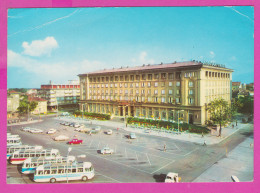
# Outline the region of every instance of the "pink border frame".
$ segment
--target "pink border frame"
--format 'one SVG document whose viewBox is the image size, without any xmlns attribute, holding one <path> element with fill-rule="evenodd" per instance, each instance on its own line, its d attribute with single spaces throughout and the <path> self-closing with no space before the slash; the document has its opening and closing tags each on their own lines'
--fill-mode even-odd
<svg viewBox="0 0 260 193">
<path fill-rule="evenodd" d="M 111 192 L 115 193 L 134 192 L 136 193 L 141 192 L 157 192 L 208 192 L 212 193 L 217 192 L 260 192 L 259 181 L 260 175 L 259 171 L 260 165 L 260 140 L 259 142 L 260 133 L 259 129 L 255 129 L 254 138 L 254 142 L 255 146 L 254 151 L 254 182 L 234 183 L 184 183 L 174 184 L 152 183 L 118 184 L 35 184 L 24 184 L 20 185 L 6 184 L 6 161 L 5 157 L 6 139 L 6 131 L 7 119 L 6 115 L 7 109 L 7 56 L 7 8 L 14 8 L 53 7 L 111 7 L 115 6 L 119 7 L 144 6 L 224 6 L 244 6 L 249 5 L 255 7 L 255 53 L 259 53 L 260 49 L 259 42 L 260 19 L 259 14 L 260 3 L 255 0 L 251 1 L 247 0 L 187 0 L 183 1 L 179 0 L 113 0 L 30 0 L 0 0 L 0 73 L 0 99 L 1 103 L 0 112 L 0 147 L 2 147 L 0 150 L 0 166 L 1 164 L 0 180 L 1 192 L 17 192 L 25 193 L 32 192 L 43 193 L 52 191 L 53 192 L 61 192 L 65 193 L 74 192 Z M 259 119 L 258 117 L 259 111 L 256 107 L 260 104 L 260 100 L 255 100 L 255 128 L 260 125 Z M 258 82 L 260 78 L 255 77 L 255 99 L 257 99 L 259 95 Z M 258 65 L 260 62 L 260 57 L 255 54 L 255 72 L 260 72 Z"/>
</svg>

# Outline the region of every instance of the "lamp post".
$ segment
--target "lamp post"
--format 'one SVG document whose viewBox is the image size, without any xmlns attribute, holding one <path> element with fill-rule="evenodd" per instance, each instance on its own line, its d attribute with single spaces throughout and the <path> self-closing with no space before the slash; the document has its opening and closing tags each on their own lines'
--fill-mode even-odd
<svg viewBox="0 0 260 193">
<path fill-rule="evenodd" d="M 178 134 L 179 132 L 179 121 L 180 117 L 179 116 L 180 112 L 184 112 L 184 110 L 177 110 L 178 118 Z M 171 110 L 174 111 L 176 110 Z"/>
<path fill-rule="evenodd" d="M 67 184 L 68 182 L 68 158 L 70 151 L 71 153 L 72 148 L 70 146 L 68 149 L 67 158 L 66 166 L 67 166 L 66 172 Z"/>
</svg>

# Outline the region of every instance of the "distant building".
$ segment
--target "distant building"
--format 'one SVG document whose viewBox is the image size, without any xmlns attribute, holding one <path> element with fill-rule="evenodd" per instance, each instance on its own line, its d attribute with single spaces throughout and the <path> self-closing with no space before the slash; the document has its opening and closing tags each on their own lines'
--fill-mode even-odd
<svg viewBox="0 0 260 193">
<path fill-rule="evenodd" d="M 12 90 L 13 91 L 8 91 L 7 102 L 7 111 L 10 112 L 16 112 L 19 106 L 20 102 L 20 93 Z"/>
<path fill-rule="evenodd" d="M 79 81 L 71 81 L 70 80 L 68 84 L 53 84 L 50 80 L 50 83 L 48 84 L 41 85 L 41 89 L 38 90 L 38 96 L 46 100 L 47 100 L 48 111 L 49 110 L 56 110 L 58 106 L 59 107 L 78 107 L 78 103 L 80 95 L 80 88 Z"/>
<path fill-rule="evenodd" d="M 38 103 L 38 104 L 34 111 L 31 112 L 31 114 L 42 114 L 47 113 L 47 100 L 43 99 L 39 97 L 35 97 L 29 96 L 28 97 L 29 102 L 30 102 L 34 101 Z"/>
<path fill-rule="evenodd" d="M 146 65 L 135 67 L 130 67 L 115 69 L 106 69 L 79 75 L 81 87 L 81 97 L 80 102 L 82 111 L 111 114 L 113 116 L 128 116 L 152 119 L 166 120 L 170 121 L 175 120 L 177 122 L 179 110 L 182 110 L 181 114 L 183 121 L 192 124 L 205 124 L 205 121 L 209 119 L 209 114 L 207 106 L 211 101 L 218 98 L 222 98 L 231 103 L 231 88 L 232 74 L 233 70 L 226 68 L 222 65 L 203 64 L 197 61 L 191 61 L 187 62 L 176 62 L 168 64 Z"/>
<path fill-rule="evenodd" d="M 26 94 L 32 95 L 36 95 L 37 93 L 37 89 L 30 89 L 28 90 L 27 90 Z"/>
<path fill-rule="evenodd" d="M 232 82 L 232 91 L 236 90 L 240 90 L 238 89 L 241 88 L 241 82 Z"/>
</svg>

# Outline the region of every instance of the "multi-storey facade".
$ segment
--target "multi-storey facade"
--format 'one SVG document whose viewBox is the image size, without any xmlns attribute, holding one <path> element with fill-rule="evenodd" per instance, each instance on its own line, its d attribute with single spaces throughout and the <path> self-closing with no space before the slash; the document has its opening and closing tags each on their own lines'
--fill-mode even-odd
<svg viewBox="0 0 260 193">
<path fill-rule="evenodd" d="M 8 93 L 7 100 L 7 112 L 13 112 L 17 111 L 18 106 L 19 108 L 20 100 L 20 94 L 18 92 L 11 90 L 13 91 L 9 91 Z"/>
<path fill-rule="evenodd" d="M 67 84 L 53 84 L 51 81 L 49 84 L 41 85 L 41 89 L 38 90 L 38 96 L 48 101 L 47 103 L 48 107 L 48 109 L 55 109 L 60 106 L 77 106 L 80 96 L 80 86 L 78 81 L 69 81 L 69 83 Z"/>
<path fill-rule="evenodd" d="M 47 113 L 47 100 L 37 97 L 34 97 L 29 95 L 28 98 L 29 102 L 33 102 L 33 101 L 38 103 L 35 109 L 33 109 L 35 110 L 30 113 L 32 114 L 43 114 Z"/>
<path fill-rule="evenodd" d="M 80 102 L 81 106 L 81 110 L 90 112 L 105 113 L 115 116 L 131 116 L 145 118 L 151 118 L 165 120 L 176 120 L 181 109 L 181 115 L 184 121 L 193 124 L 204 124 L 208 117 L 207 104 L 216 98 L 222 98 L 230 102 L 231 96 L 232 70 L 218 65 L 206 65 L 196 61 L 188 62 L 175 62 L 170 64 L 146 65 L 139 67 L 124 68 L 107 70 L 102 70 L 85 74 L 80 74 L 81 94 Z"/>
</svg>

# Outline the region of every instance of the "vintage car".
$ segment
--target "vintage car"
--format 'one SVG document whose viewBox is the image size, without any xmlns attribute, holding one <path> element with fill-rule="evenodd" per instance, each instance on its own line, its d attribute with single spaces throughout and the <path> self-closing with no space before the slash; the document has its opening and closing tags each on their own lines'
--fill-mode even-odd
<svg viewBox="0 0 260 193">
<path fill-rule="evenodd" d="M 108 147 L 105 147 L 99 151 L 101 152 L 99 153 L 104 154 L 110 154 L 114 153 L 114 150 Z"/>
<path fill-rule="evenodd" d="M 83 140 L 76 139 L 73 139 L 67 143 L 71 145 L 76 144 L 82 144 L 83 142 Z"/>
</svg>

